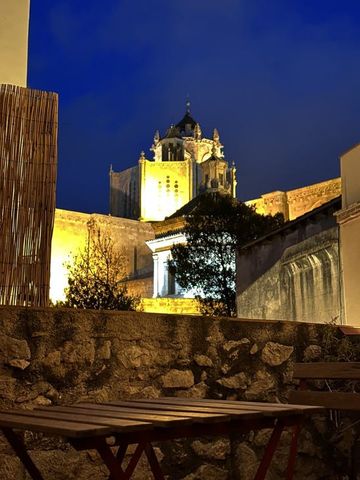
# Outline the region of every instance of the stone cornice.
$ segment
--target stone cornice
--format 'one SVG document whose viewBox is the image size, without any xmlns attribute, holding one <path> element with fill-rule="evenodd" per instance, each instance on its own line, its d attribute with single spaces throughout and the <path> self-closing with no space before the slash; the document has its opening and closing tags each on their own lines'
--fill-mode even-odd
<svg viewBox="0 0 360 480">
<path fill-rule="evenodd" d="M 341 225 L 349 222 L 355 219 L 360 217 L 360 202 L 351 205 L 335 213 L 335 215 L 337 218 L 337 223 Z"/>
<path fill-rule="evenodd" d="M 160 222 L 153 223 L 152 226 L 156 237 L 161 236 L 167 235 L 171 235 L 173 233 L 180 231 L 185 227 L 186 223 L 185 219 L 182 217 L 177 217 L 175 218 L 170 218 Z"/>
</svg>

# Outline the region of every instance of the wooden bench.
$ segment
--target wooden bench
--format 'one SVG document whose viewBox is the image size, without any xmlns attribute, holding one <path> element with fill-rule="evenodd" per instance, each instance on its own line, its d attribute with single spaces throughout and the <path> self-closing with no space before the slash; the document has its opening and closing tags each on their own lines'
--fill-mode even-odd
<svg viewBox="0 0 360 480">
<path fill-rule="evenodd" d="M 317 405 L 336 410 L 360 411 L 360 393 L 352 392 L 326 391 L 318 391 L 310 390 L 308 380 L 347 380 L 360 381 L 360 362 L 319 362 L 317 363 L 299 363 L 295 364 L 294 373 L 294 378 L 300 380 L 300 385 L 298 390 L 291 392 L 289 402 L 293 404 L 313 405 Z"/>
<path fill-rule="evenodd" d="M 309 381 L 319 380 L 330 381 L 338 380 L 341 381 L 360 381 L 360 362 L 317 362 L 315 363 L 296 363 L 294 369 L 294 379 L 300 380 L 299 389 L 290 393 L 289 400 L 289 404 L 306 405 L 315 405 L 322 406 L 328 409 L 337 411 L 360 412 L 360 393 L 336 391 L 328 384 L 328 391 L 312 390 Z M 299 431 L 295 425 L 293 432 L 291 450 L 296 453 Z M 349 463 L 352 472 L 350 478 L 354 479 L 358 478 L 356 470 L 356 466 L 353 460 L 357 455 L 353 453 Z M 337 419 L 337 414 L 333 418 Z"/>
</svg>

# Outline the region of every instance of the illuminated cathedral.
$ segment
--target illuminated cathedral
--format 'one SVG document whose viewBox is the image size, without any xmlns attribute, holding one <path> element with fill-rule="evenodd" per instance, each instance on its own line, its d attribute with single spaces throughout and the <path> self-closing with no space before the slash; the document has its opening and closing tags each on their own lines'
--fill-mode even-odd
<svg viewBox="0 0 360 480">
<path fill-rule="evenodd" d="M 159 131 L 155 132 L 153 145 L 150 149 L 153 153 L 153 159 L 147 159 L 142 151 L 137 165 L 120 172 L 116 172 L 110 169 L 110 214 L 114 216 L 147 221 L 160 221 L 171 215 L 198 195 L 207 191 L 217 191 L 229 194 L 236 198 L 236 171 L 234 163 L 230 167 L 224 157 L 223 150 L 218 130 L 214 129 L 212 138 L 203 137 L 201 127 L 193 118 L 190 111 L 190 102 L 187 102 L 185 115 L 179 123 L 170 126 L 165 135 L 161 138 Z"/>
</svg>

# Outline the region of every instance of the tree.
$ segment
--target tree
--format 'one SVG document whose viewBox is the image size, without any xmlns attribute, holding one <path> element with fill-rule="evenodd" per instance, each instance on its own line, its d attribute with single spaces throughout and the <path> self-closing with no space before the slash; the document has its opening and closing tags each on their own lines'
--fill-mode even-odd
<svg viewBox="0 0 360 480">
<path fill-rule="evenodd" d="M 284 220 L 282 215 L 278 214 L 274 216 L 257 214 L 254 207 L 250 207 L 228 196 L 215 193 L 207 193 L 200 196 L 193 210 L 185 216 L 186 224 L 184 231 L 186 239 L 186 244 L 174 245 L 172 249 L 172 258 L 168 263 L 170 273 L 174 274 L 180 287 L 193 290 L 201 304 L 203 312 L 209 314 L 233 316 L 236 312 L 235 271 L 235 265 L 236 249 L 281 226 Z"/>
<path fill-rule="evenodd" d="M 64 306 L 89 309 L 134 310 L 139 302 L 138 298 L 128 295 L 126 286 L 124 282 L 126 270 L 126 258 L 125 254 L 117 249 L 111 237 L 107 232 L 103 233 L 96 226 L 95 222 L 88 222 L 88 234 L 87 245 L 74 257 L 74 261 L 66 265 L 69 273 L 68 280 L 68 287 L 65 291 L 66 299 Z"/>
</svg>

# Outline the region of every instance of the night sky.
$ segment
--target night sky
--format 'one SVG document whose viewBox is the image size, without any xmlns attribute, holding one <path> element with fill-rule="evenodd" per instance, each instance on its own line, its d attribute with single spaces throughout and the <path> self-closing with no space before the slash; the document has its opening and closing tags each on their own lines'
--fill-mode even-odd
<svg viewBox="0 0 360 480">
<path fill-rule="evenodd" d="M 236 163 L 238 178 L 238 198 L 246 200 L 274 190 L 287 190 L 339 176 L 338 156 L 360 140 L 360 1 L 338 0 L 31 0 L 29 63 L 29 87 L 55 91 L 60 94 L 59 156 L 57 202 L 59 208 L 88 212 L 108 213 L 110 163 L 116 171 L 136 165 L 142 148 L 151 159 L 150 149 L 156 128 L 163 134 L 171 123 L 177 123 L 184 115 L 186 95 L 190 96 L 193 117 L 200 123 L 204 135 L 211 136 L 214 127 L 218 127 L 226 159 Z"/>
</svg>

